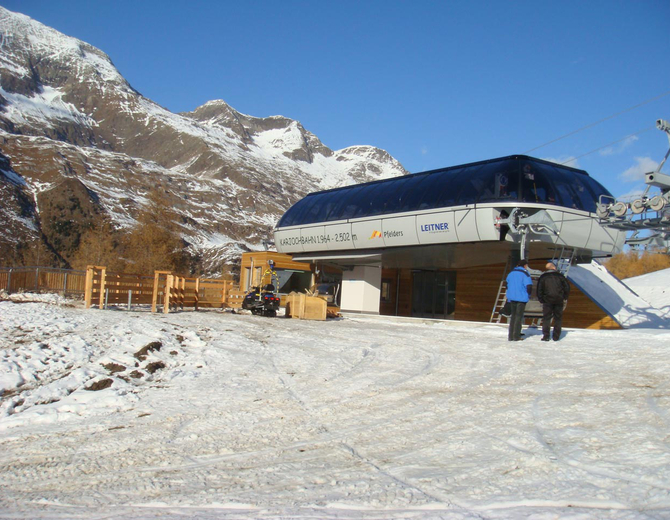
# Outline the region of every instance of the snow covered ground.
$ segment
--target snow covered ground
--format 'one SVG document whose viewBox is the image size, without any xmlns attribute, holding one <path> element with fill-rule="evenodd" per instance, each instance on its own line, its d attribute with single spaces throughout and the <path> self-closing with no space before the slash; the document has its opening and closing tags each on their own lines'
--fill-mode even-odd
<svg viewBox="0 0 670 520">
<path fill-rule="evenodd" d="M 624 283 L 640 296 L 662 312 L 664 317 L 670 319 L 670 269 L 663 270 L 631 278 L 625 279 Z"/>
<path fill-rule="evenodd" d="M 29 295 L 0 303 L 0 518 L 61 519 L 223 519 L 438 519 L 670 519 L 670 330 L 654 328 L 614 331 L 566 330 L 560 342 L 543 343 L 537 330 L 527 330 L 527 340 L 508 344 L 506 328 L 490 324 L 348 316 L 339 320 L 313 322 L 208 311 L 155 314 L 142 310 L 89 310 L 55 296 Z"/>
</svg>

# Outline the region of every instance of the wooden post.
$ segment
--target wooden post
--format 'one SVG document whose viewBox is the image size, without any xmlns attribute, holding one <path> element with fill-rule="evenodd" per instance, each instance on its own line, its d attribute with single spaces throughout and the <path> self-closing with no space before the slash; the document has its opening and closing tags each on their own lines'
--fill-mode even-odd
<svg viewBox="0 0 670 520">
<path fill-rule="evenodd" d="M 99 308 L 102 309 L 104 308 L 105 300 L 104 295 L 105 297 L 106 274 L 106 267 L 101 267 L 100 274 L 101 279 L 100 284 Z"/>
<path fill-rule="evenodd" d="M 171 273 L 166 276 L 165 290 L 164 293 L 164 298 L 163 313 L 169 313 L 171 293 L 174 277 Z"/>
<path fill-rule="evenodd" d="M 94 271 L 94 266 L 87 266 L 85 284 L 85 308 L 90 308 L 92 304 L 93 279 Z"/>
<path fill-rule="evenodd" d="M 177 310 L 179 306 L 180 302 L 180 283 L 181 281 L 179 276 L 175 275 L 173 277 L 172 287 L 174 288 L 174 292 L 171 296 L 170 308 Z"/>
<path fill-rule="evenodd" d="M 221 288 L 221 307 L 223 310 L 226 306 L 226 302 L 228 299 L 228 280 L 221 280 L 223 281 L 223 285 Z"/>
<path fill-rule="evenodd" d="M 171 295 L 170 308 L 176 310 L 179 308 L 180 302 L 180 289 L 181 281 L 179 275 L 174 275 L 173 278 L 172 286 L 174 289 L 174 293 Z"/>
<path fill-rule="evenodd" d="M 173 281 L 174 295 L 171 294 L 171 307 L 176 311 L 179 307 L 181 299 L 180 297 L 181 289 L 181 277 L 176 275 L 173 277 Z"/>
<path fill-rule="evenodd" d="M 198 311 L 199 295 L 200 282 L 200 278 L 198 276 L 195 281 L 195 291 L 194 298 L 195 302 L 194 305 L 195 311 Z"/>
<path fill-rule="evenodd" d="M 162 275 L 168 275 L 172 272 L 168 271 L 155 271 L 154 284 L 153 288 L 152 303 L 152 312 L 156 312 L 157 308 L 160 277 Z"/>
<path fill-rule="evenodd" d="M 156 312 L 157 303 L 158 295 L 158 288 L 160 273 L 159 271 L 155 271 L 154 280 L 153 291 L 152 300 L 152 304 L 151 313 Z"/>
<path fill-rule="evenodd" d="M 254 282 L 255 271 L 254 268 L 254 258 L 250 256 L 250 272 L 249 279 L 247 282 L 247 287 L 243 289 L 245 290 L 249 289 L 255 285 Z"/>
</svg>

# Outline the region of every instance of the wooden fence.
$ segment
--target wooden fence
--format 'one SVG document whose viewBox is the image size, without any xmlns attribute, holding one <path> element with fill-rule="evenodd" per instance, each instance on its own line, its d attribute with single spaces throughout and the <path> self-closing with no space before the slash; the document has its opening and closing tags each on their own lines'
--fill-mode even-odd
<svg viewBox="0 0 670 520">
<path fill-rule="evenodd" d="M 86 271 L 84 299 L 87 309 L 96 304 L 102 309 L 110 305 L 127 304 L 125 305 L 142 304 L 147 305 L 152 303 L 154 287 L 154 276 L 113 273 L 107 272 L 106 267 L 96 266 L 88 266 Z"/>
<path fill-rule="evenodd" d="M 182 277 L 167 271 L 156 271 L 153 276 L 130 275 L 107 272 L 105 266 L 89 266 L 86 271 L 85 294 L 86 308 L 96 305 L 101 309 L 111 305 L 127 305 L 129 309 L 132 304 L 150 304 L 153 313 L 160 309 L 165 313 L 175 309 L 193 308 L 197 310 L 201 308 L 240 308 L 244 293 L 230 280 Z"/>
<path fill-rule="evenodd" d="M 65 296 L 83 296 L 85 292 L 85 283 L 86 271 L 81 271 L 44 267 L 18 267 L 16 268 L 0 268 L 0 290 L 4 290 L 9 293 L 26 292 L 30 291 L 59 293 Z"/>
<path fill-rule="evenodd" d="M 217 279 L 182 277 L 167 271 L 156 271 L 153 276 L 114 273 L 108 272 L 104 266 L 88 266 L 86 271 L 71 270 L 43 267 L 0 268 L 0 289 L 9 293 L 24 292 L 42 292 L 59 293 L 65 296 L 83 296 L 87 309 L 94 305 L 104 309 L 109 305 L 124 305 L 130 309 L 132 305 L 151 305 L 152 312 L 189 308 L 240 308 L 245 294 L 232 281 Z"/>
</svg>

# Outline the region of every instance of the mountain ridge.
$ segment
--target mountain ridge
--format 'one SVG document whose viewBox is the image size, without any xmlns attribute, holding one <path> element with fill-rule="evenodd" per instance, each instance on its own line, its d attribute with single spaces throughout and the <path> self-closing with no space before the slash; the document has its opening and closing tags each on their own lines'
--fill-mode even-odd
<svg viewBox="0 0 670 520">
<path fill-rule="evenodd" d="M 61 33 L 26 16 L 0 8 L 0 151 L 4 161 L 0 165 L 7 174 L 22 179 L 24 184 L 1 192 L 11 203 L 10 191 L 18 189 L 34 205 L 30 226 L 22 226 L 17 212 L 2 211 L 2 224 L 12 232 L 0 236 L 0 253 L 14 262 L 23 261 L 16 253 L 20 236 L 26 244 L 39 241 L 66 265 L 72 258 L 81 235 L 101 218 L 107 218 L 121 231 L 132 229 L 139 211 L 146 207 L 149 192 L 159 190 L 180 216 L 180 232 L 193 254 L 202 257 L 202 271 L 216 273 L 222 264 L 234 264 L 241 251 L 259 247 L 284 211 L 308 192 L 407 174 L 402 165 L 383 149 L 360 145 L 332 151 L 298 121 L 283 116 L 257 117 L 240 113 L 222 99 L 211 100 L 189 112 L 173 113 L 136 91 L 114 66 L 108 55 L 87 43 Z M 90 191 L 99 210 L 69 229 L 71 248 L 58 248 L 54 228 L 66 226 L 67 210 L 60 211 L 61 224 L 39 220 L 42 205 L 67 206 L 67 201 L 59 200 L 58 186 L 74 176 Z M 70 198 L 78 199 L 84 196 L 81 190 L 71 190 Z M 88 207 L 88 201 L 79 200 L 78 207 Z"/>
</svg>

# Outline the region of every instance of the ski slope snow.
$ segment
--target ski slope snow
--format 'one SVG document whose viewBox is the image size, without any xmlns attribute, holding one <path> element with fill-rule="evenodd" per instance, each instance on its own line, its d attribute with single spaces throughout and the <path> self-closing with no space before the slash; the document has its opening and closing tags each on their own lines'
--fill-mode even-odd
<svg viewBox="0 0 670 520">
<path fill-rule="evenodd" d="M 568 272 L 568 279 L 595 302 L 624 328 L 669 328 L 668 309 L 664 310 L 657 308 L 648 301 L 641 297 L 631 288 L 629 280 L 621 281 L 610 273 L 605 267 L 596 261 L 593 261 L 589 264 L 579 264 L 572 266 Z M 650 289 L 661 283 L 660 287 L 667 287 L 665 280 L 670 280 L 670 274 L 651 276 L 655 273 L 651 273 L 644 276 L 647 281 L 632 282 L 633 286 L 646 286 Z"/>
<path fill-rule="evenodd" d="M 624 280 L 625 284 L 656 308 L 660 310 L 665 318 L 670 318 L 670 283 L 670 269 L 666 269 L 655 272 L 630 278 Z"/>
<path fill-rule="evenodd" d="M 651 519 L 670 518 L 670 331 L 653 327 L 612 331 L 566 330 L 560 342 L 541 343 L 539 330 L 528 329 L 525 342 L 508 343 L 505 327 L 493 324 L 351 316 L 322 323 L 215 311 L 152 314 L 146 310 L 84 310 L 80 304 L 54 296 L 18 295 L 0 304 L 0 518 L 63 519 L 316 519 Z"/>
</svg>

